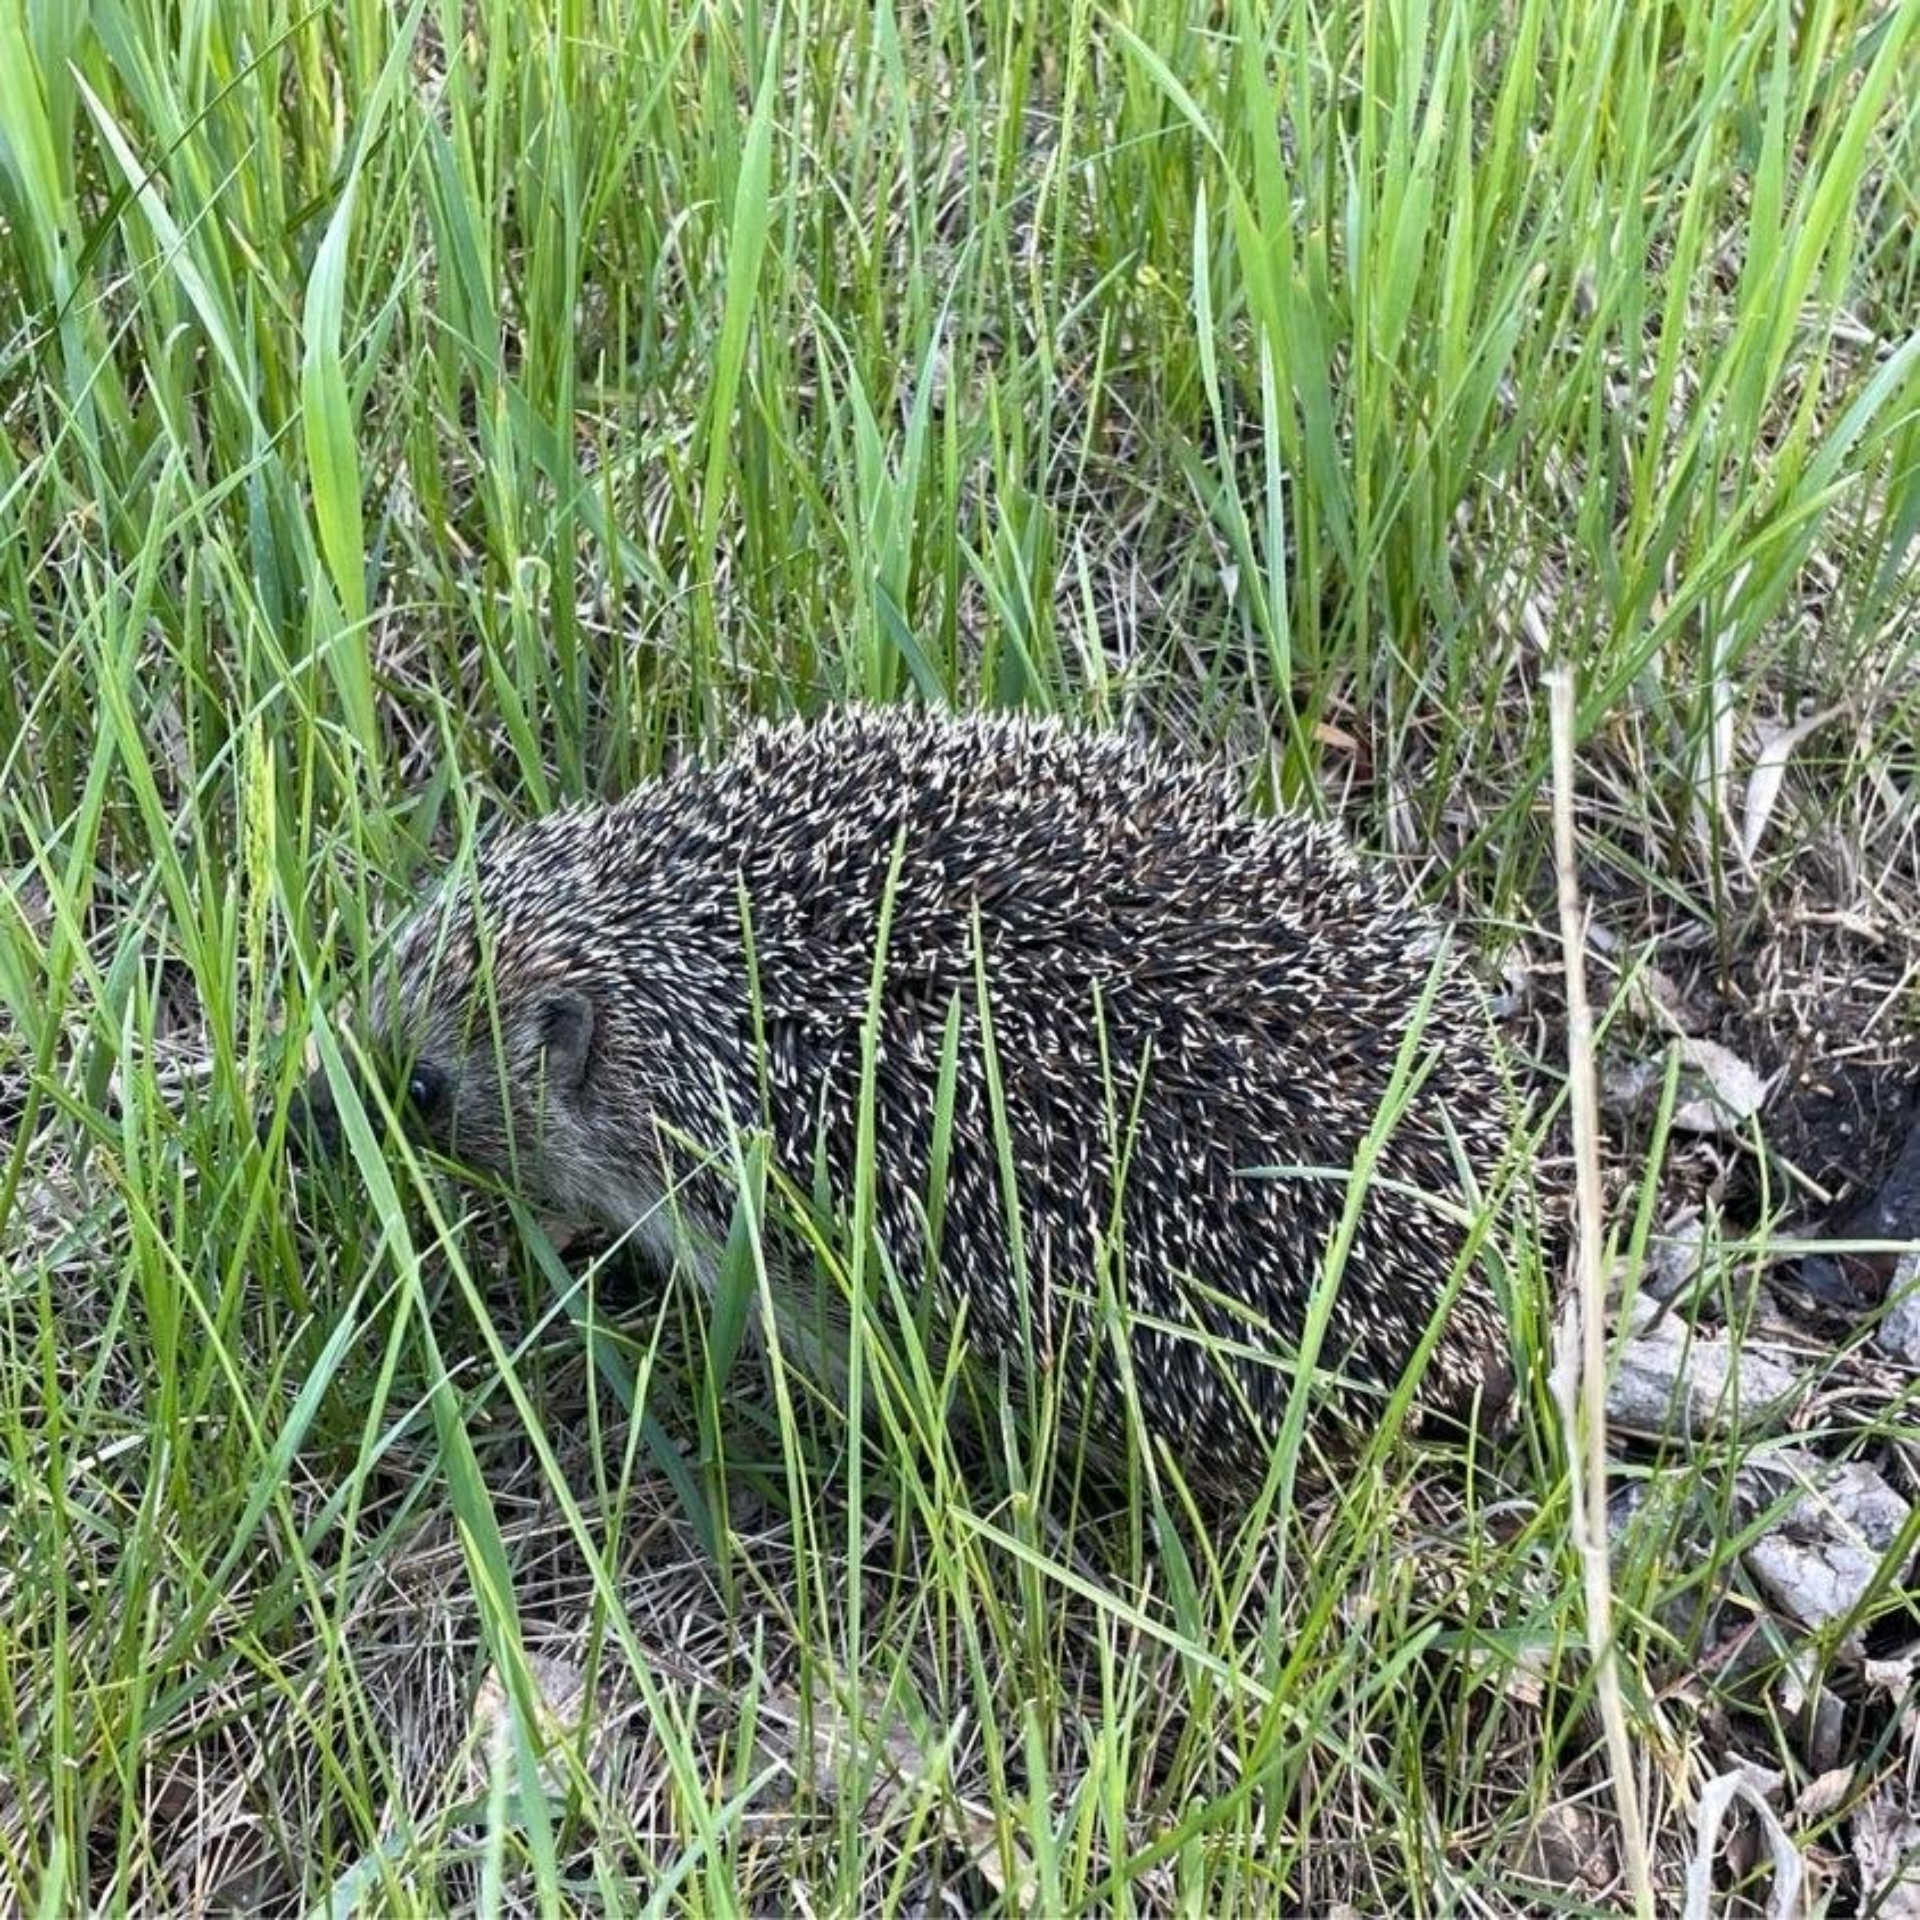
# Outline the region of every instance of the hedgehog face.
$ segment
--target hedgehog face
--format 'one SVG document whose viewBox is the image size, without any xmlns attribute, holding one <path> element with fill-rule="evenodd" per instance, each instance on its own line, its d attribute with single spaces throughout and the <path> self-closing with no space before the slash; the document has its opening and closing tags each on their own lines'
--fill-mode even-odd
<svg viewBox="0 0 1920 1920">
<path fill-rule="evenodd" d="M 591 1169 L 605 1159 L 591 1137 L 592 1097 L 600 1023 L 595 996 L 576 980 L 542 965 L 538 948 L 504 923 L 488 943 L 484 963 L 472 931 L 438 912 L 426 912 L 402 932 L 370 1023 L 374 1056 L 385 1064 L 396 1106 L 414 1136 L 475 1171 L 495 1176 L 536 1207 L 560 1212 L 579 1211 Z"/>
<path fill-rule="evenodd" d="M 596 996 L 507 918 L 483 945 L 469 895 L 464 890 L 423 907 L 400 931 L 366 1012 L 362 1040 L 388 1100 L 413 1139 L 477 1172 L 495 1177 L 536 1208 L 559 1213 L 589 1214 L 605 1176 L 606 1144 L 593 1138 L 594 1093 L 603 1027 Z M 315 1074 L 294 1106 L 289 1127 L 294 1142 L 330 1158 L 341 1146 L 341 1119 L 324 1075 Z"/>
<path fill-rule="evenodd" d="M 381 1051 L 395 1064 L 400 1107 L 409 1129 L 435 1149 L 477 1171 L 498 1176 L 535 1205 L 565 1210 L 579 1183 L 578 1171 L 586 1156 L 586 1097 L 591 1077 L 595 1016 L 592 1000 L 576 989 L 561 987 L 527 998 L 497 999 L 482 986 L 476 991 L 433 1006 L 417 1029 L 393 1037 Z"/>
</svg>

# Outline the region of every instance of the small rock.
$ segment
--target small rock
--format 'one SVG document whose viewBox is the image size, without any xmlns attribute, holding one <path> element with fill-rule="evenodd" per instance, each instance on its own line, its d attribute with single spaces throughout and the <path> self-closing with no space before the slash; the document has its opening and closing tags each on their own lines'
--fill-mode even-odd
<svg viewBox="0 0 1920 1920">
<path fill-rule="evenodd" d="M 1898 1259 L 1889 1287 L 1887 1310 L 1874 1331 L 1874 1342 L 1891 1357 L 1909 1366 L 1920 1368 L 1920 1248 Z"/>
<path fill-rule="evenodd" d="M 1699 1335 L 1678 1315 L 1671 1314 L 1648 1323 L 1622 1350 L 1606 1396 L 1608 1421 L 1648 1435 L 1673 1433 L 1694 1438 L 1719 1432 L 1768 1430 L 1782 1419 L 1800 1390 L 1797 1374 L 1757 1350 L 1751 1339 L 1737 1346 L 1724 1336 Z M 1652 1308 L 1636 1302 L 1636 1320 Z"/>
<path fill-rule="evenodd" d="M 1789 1448 L 1753 1463 L 1740 1474 L 1742 1496 L 1756 1508 L 1780 1498 L 1783 1472 L 1806 1489 L 1785 1510 L 1775 1527 L 1749 1547 L 1745 1559 L 1755 1578 L 1776 1606 L 1813 1630 L 1847 1617 L 1860 1605 L 1881 1572 L 1885 1556 L 1899 1540 L 1911 1514 L 1908 1502 L 1865 1462 L 1827 1463 L 1810 1454 Z M 1896 1585 L 1904 1582 L 1904 1570 L 1895 1570 Z"/>
<path fill-rule="evenodd" d="M 1632 1570 L 1652 1559 L 1666 1575 L 1657 1583 L 1652 1620 L 1676 1647 L 1697 1652 L 1717 1642 L 1716 1625 L 1725 1591 L 1724 1506 L 1693 1468 L 1656 1469 L 1611 1486 L 1608 1503 L 1609 1542 L 1617 1581 L 1624 1577 L 1635 1590 L 1648 1584 Z M 1678 1578 L 1681 1569 L 1711 1571 L 1699 1579 Z"/>
<path fill-rule="evenodd" d="M 1705 1227 L 1697 1209 L 1688 1208 L 1652 1239 L 1646 1254 L 1640 1290 L 1660 1302 L 1670 1302 L 1690 1286 L 1702 1269 L 1707 1245 Z"/>
</svg>

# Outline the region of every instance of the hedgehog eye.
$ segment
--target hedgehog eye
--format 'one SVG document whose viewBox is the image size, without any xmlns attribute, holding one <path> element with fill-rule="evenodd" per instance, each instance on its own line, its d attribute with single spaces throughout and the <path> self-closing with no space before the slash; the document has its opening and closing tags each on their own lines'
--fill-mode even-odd
<svg viewBox="0 0 1920 1920">
<path fill-rule="evenodd" d="M 414 1067 L 407 1084 L 407 1100 L 420 1119 L 431 1121 L 436 1118 L 445 1104 L 448 1090 L 448 1077 L 442 1070 L 422 1061 Z"/>
</svg>

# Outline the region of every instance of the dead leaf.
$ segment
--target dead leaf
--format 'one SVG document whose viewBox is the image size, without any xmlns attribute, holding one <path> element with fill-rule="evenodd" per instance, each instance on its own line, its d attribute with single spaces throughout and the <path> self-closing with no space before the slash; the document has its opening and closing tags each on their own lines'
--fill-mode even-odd
<svg viewBox="0 0 1920 1920">
<path fill-rule="evenodd" d="M 1853 1785 L 1855 1769 L 1841 1765 L 1822 1773 L 1808 1783 L 1798 1796 L 1793 1807 L 1793 1817 L 1796 1825 L 1805 1826 L 1823 1818 L 1844 1802 Z"/>
<path fill-rule="evenodd" d="M 1635 1019 L 1677 1035 L 1691 1033 L 1700 1025 L 1701 1015 L 1690 1003 L 1677 982 L 1661 968 L 1649 964 L 1635 971 L 1629 978 L 1625 993 L 1625 1006 Z"/>
<path fill-rule="evenodd" d="M 1747 782 L 1740 844 L 1743 860 L 1752 862 L 1783 788 L 1786 767 L 1795 749 L 1815 731 L 1845 710 L 1838 705 L 1822 710 L 1790 726 L 1771 726 L 1761 729 L 1761 747 Z"/>
<path fill-rule="evenodd" d="M 1524 1837 L 1514 1862 L 1520 1874 L 1564 1892 L 1577 1888 L 1596 1893 L 1605 1889 L 1619 1874 L 1619 1858 L 1611 1828 L 1594 1806 L 1563 1800 L 1544 1808 Z"/>
<path fill-rule="evenodd" d="M 1709 1920 L 1714 1910 L 1713 1869 L 1720 1847 L 1720 1832 L 1734 1800 L 1743 1800 L 1756 1816 L 1773 1860 L 1774 1874 L 1767 1907 L 1768 1920 L 1787 1920 L 1801 1912 L 1801 1891 L 1804 1869 L 1799 1851 L 1769 1802 L 1769 1794 L 1779 1790 L 1780 1774 L 1741 1764 L 1707 1782 L 1701 1792 L 1695 1819 L 1695 1850 L 1687 1870 L 1684 1920 Z"/>
<path fill-rule="evenodd" d="M 1863 1678 L 1870 1689 L 1897 1699 L 1907 1694 L 1920 1667 L 1920 1647 L 1910 1647 L 1901 1653 L 1890 1657 L 1865 1660 L 1862 1668 Z"/>
<path fill-rule="evenodd" d="M 1860 1910 L 1874 1913 L 1881 1920 L 1920 1920 L 1920 1816 L 1897 1774 L 1858 1807 L 1852 1817 L 1852 1850 L 1860 1878 Z"/>
<path fill-rule="evenodd" d="M 1676 1129 L 1709 1135 L 1737 1131 L 1760 1111 L 1779 1076 L 1760 1076 L 1750 1064 L 1719 1042 L 1688 1036 L 1677 1043 L 1683 1068 L 1683 1088 L 1704 1081 L 1704 1092 L 1684 1095 L 1676 1104 L 1672 1122 Z"/>
<path fill-rule="evenodd" d="M 1361 750 L 1359 740 L 1353 733 L 1324 720 L 1313 722 L 1311 730 L 1312 737 L 1316 744 L 1325 746 L 1354 758 L 1358 758 Z"/>
<path fill-rule="evenodd" d="M 535 1651 L 525 1655 L 526 1673 L 533 1686 L 537 1738 L 547 1748 L 575 1740 L 593 1703 L 587 1699 L 584 1674 L 569 1662 Z M 512 1696 L 497 1667 L 489 1667 L 477 1692 L 472 1708 L 471 1736 L 466 1749 L 468 1790 L 476 1795 L 485 1792 L 491 1768 L 510 1752 L 514 1725 Z"/>
</svg>

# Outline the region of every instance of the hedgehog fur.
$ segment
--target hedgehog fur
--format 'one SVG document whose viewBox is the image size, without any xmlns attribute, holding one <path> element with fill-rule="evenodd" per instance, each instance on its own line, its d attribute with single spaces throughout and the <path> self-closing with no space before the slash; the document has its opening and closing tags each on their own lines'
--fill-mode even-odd
<svg viewBox="0 0 1920 1920">
<path fill-rule="evenodd" d="M 1111 1302 L 1122 1302 L 1132 1388 L 1150 1434 L 1196 1482 L 1233 1481 L 1264 1473 L 1293 1385 L 1311 1304 L 1410 1032 L 1414 1081 L 1371 1166 L 1316 1359 L 1335 1378 L 1328 1404 L 1360 1423 L 1376 1417 L 1452 1293 L 1415 1400 L 1416 1414 L 1462 1414 L 1503 1390 L 1506 1331 L 1482 1258 L 1461 1258 L 1467 1217 L 1512 1142 L 1512 1115 L 1485 1008 L 1436 923 L 1353 858 L 1335 831 L 1300 816 L 1249 817 L 1221 772 L 1047 720 L 853 708 L 821 721 L 757 726 L 715 765 L 686 765 L 610 804 L 569 808 L 498 834 L 401 928 L 371 1021 L 374 1057 L 393 1061 L 415 1122 L 433 1144 L 553 1214 L 597 1221 L 710 1271 L 736 1201 L 727 1140 L 766 1125 L 777 1160 L 805 1186 L 821 1165 L 840 1199 L 853 1193 L 866 1028 L 886 907 L 873 1088 L 876 1232 L 902 1274 L 926 1272 L 980 1357 L 1057 1369 L 1097 1447 L 1124 1441 L 1126 1398 Z M 950 1022 L 958 1039 L 939 1246 L 926 1245 L 938 1094 Z M 1009 1145 L 1019 1231 L 1010 1220 L 1001 1142 Z"/>
</svg>

